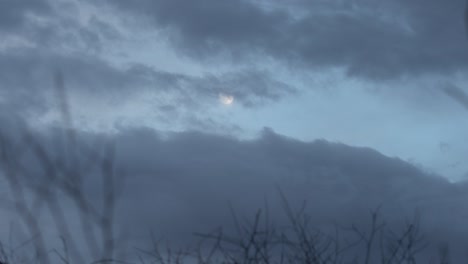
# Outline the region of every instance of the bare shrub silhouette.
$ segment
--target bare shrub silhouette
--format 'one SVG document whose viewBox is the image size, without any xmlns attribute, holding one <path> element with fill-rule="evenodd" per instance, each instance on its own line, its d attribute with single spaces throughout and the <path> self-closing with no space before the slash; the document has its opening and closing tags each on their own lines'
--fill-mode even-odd
<svg viewBox="0 0 468 264">
<path fill-rule="evenodd" d="M 195 234 L 201 238 L 201 242 L 211 241 L 210 247 L 205 247 L 205 254 L 201 254 L 200 246 L 195 252 L 197 263 L 306 263 L 311 264 L 364 263 L 398 264 L 407 263 L 417 263 L 417 254 L 427 246 L 420 232 L 419 220 L 417 217 L 410 221 L 398 232 L 392 231 L 380 217 L 379 210 L 370 211 L 370 224 L 363 226 L 352 225 L 348 228 L 335 226 L 335 232 L 331 234 L 316 228 L 311 224 L 311 216 L 307 213 L 305 204 L 297 211 L 292 210 L 290 205 L 285 196 L 280 192 L 285 212 L 289 220 L 289 225 L 282 228 L 278 228 L 271 224 L 268 214 L 264 214 L 259 209 L 251 222 L 241 223 L 232 209 L 236 235 L 225 234 L 221 228 L 211 233 Z M 440 264 L 447 259 L 448 252 L 442 252 Z M 162 261 L 156 261 L 156 263 L 170 263 Z"/>
</svg>

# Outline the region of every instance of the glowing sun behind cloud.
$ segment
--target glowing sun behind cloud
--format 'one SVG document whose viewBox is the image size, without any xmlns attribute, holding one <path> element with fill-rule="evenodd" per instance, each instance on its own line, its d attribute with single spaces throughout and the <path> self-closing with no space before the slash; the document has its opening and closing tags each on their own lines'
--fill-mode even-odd
<svg viewBox="0 0 468 264">
<path fill-rule="evenodd" d="M 231 105 L 234 101 L 234 97 L 232 95 L 220 94 L 219 95 L 219 100 L 222 104 L 227 105 Z"/>
</svg>

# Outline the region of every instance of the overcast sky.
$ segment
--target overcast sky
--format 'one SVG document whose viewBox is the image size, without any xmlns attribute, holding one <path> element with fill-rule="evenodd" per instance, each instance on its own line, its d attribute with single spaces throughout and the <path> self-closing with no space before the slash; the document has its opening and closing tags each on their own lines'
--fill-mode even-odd
<svg viewBox="0 0 468 264">
<path fill-rule="evenodd" d="M 303 179 L 306 175 L 331 174 L 339 184 L 322 188 L 324 197 L 333 197 L 330 207 L 363 203 L 358 191 L 374 181 L 376 201 L 392 201 L 399 196 L 406 207 L 413 196 L 400 197 L 400 193 L 428 196 L 454 193 L 453 188 L 466 188 L 464 180 L 468 178 L 468 44 L 465 14 L 466 0 L 200 0 L 196 1 L 184 0 L 0 0 L 0 125 L 15 134 L 14 124 L 25 123 L 47 143 L 55 128 L 61 126 L 60 95 L 54 85 L 54 77 L 63 76 L 73 124 L 83 142 L 101 137 L 117 141 L 123 151 L 122 165 L 137 175 L 161 174 L 170 188 L 186 191 L 179 197 L 170 191 L 159 195 L 172 195 L 174 206 L 163 203 L 168 215 L 186 216 L 191 193 L 189 182 L 196 180 L 202 189 L 216 182 L 219 190 L 205 193 L 231 200 L 248 185 L 250 193 L 269 193 L 272 186 L 291 174 Z M 447 201 L 426 204 L 432 208 L 446 208 L 444 203 L 460 206 L 460 214 L 468 213 L 456 194 Z M 129 197 L 125 202 L 141 204 L 148 190 Z M 130 188 L 145 188 L 147 180 L 134 180 Z M 416 193 L 423 184 L 429 193 Z"/>
<path fill-rule="evenodd" d="M 62 71 L 67 86 L 77 128 L 88 131 L 113 132 L 122 127 L 146 126 L 163 131 L 199 130 L 204 132 L 233 135 L 242 138 L 254 138 L 266 126 L 286 136 L 308 141 L 319 138 L 351 145 L 371 147 L 387 155 L 405 160 L 454 180 L 462 179 L 468 171 L 468 165 L 462 161 L 468 154 L 468 146 L 462 143 L 468 133 L 466 89 L 466 74 L 468 63 L 468 49 L 463 16 L 465 5 L 464 0 L 392 1 L 298 1 L 220 1 L 216 0 L 190 1 L 89 1 L 1 0 L 0 31 L 2 35 L 0 46 L 1 105 L 4 110 L 20 115 L 38 127 L 49 126 L 57 120 L 56 99 L 52 85 L 54 71 Z M 233 98 L 232 105 L 223 104 L 221 96 Z"/>
</svg>

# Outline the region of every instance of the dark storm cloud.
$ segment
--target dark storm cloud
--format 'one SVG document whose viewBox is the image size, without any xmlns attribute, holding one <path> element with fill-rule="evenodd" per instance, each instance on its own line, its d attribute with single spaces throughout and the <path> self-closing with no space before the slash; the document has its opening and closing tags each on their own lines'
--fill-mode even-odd
<svg viewBox="0 0 468 264">
<path fill-rule="evenodd" d="M 459 69 L 467 69 L 468 52 L 463 19 L 464 0 L 439 1 L 435 0 L 423 1 L 416 0 L 379 2 L 362 0 L 350 2 L 346 1 L 313 2 L 309 1 L 297 1 L 286 4 L 276 1 L 263 2 L 242 0 L 230 1 L 209 0 L 190 2 L 180 0 L 160 1 L 139 0 L 137 1 L 109 1 L 110 5 L 116 6 L 125 14 L 132 14 L 137 20 L 142 19 L 157 28 L 162 28 L 167 30 L 173 45 L 190 55 L 199 58 L 209 57 L 220 52 L 230 53 L 235 60 L 243 56 L 250 59 L 249 55 L 269 56 L 290 62 L 297 66 L 302 65 L 311 67 L 322 66 L 346 66 L 349 74 L 374 79 L 419 75 L 429 73 L 449 73 Z M 269 8 L 262 7 L 259 3 L 270 3 Z M 287 11 L 285 7 L 293 7 Z"/>
<path fill-rule="evenodd" d="M 388 224 L 397 223 L 410 217 L 416 210 L 421 213 L 424 236 L 434 247 L 447 240 L 456 248 L 468 242 L 468 229 L 462 223 L 468 214 L 466 202 L 468 187 L 466 183 L 450 183 L 440 177 L 423 172 L 414 166 L 396 158 L 389 158 L 371 149 L 354 147 L 322 140 L 303 142 L 281 136 L 266 128 L 259 139 L 246 141 L 202 133 L 190 132 L 162 134 L 150 129 L 125 129 L 114 135 L 79 133 L 77 138 L 78 146 L 93 146 L 97 151 L 108 142 L 116 142 L 116 172 L 124 172 L 123 189 L 119 201 L 118 223 L 129 223 L 134 239 L 141 240 L 147 233 L 148 228 L 155 230 L 156 235 L 187 242 L 195 231 L 209 231 L 220 225 L 226 226 L 226 232 L 230 231 L 231 218 L 227 205 L 229 200 L 241 217 L 250 215 L 258 208 L 264 207 L 267 200 L 272 221 L 281 226 L 287 222 L 278 196 L 277 187 L 281 188 L 293 207 L 298 210 L 305 200 L 313 223 L 319 226 L 330 226 L 330 222 L 350 227 L 351 222 L 358 224 L 368 223 L 369 211 L 380 206 Z M 100 177 L 94 173 L 86 173 L 85 177 L 86 197 L 98 205 L 101 197 Z M 57 158 L 64 157 L 54 144 L 61 136 L 59 131 L 42 136 L 39 142 L 44 145 L 49 153 L 59 153 Z M 25 161 L 29 169 L 37 163 Z M 37 180 L 42 174 L 32 173 Z M 81 163 L 83 167 L 87 166 L 84 158 Z M 432 254 L 430 250 L 423 254 Z"/>
</svg>

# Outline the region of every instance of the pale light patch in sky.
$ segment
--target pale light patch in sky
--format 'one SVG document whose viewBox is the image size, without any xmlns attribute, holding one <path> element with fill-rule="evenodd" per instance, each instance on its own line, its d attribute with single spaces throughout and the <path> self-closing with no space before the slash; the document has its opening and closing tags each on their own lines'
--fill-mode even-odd
<svg viewBox="0 0 468 264">
<path fill-rule="evenodd" d="M 229 95 L 221 93 L 219 95 L 219 100 L 221 104 L 222 102 L 222 104 L 227 106 L 232 105 L 234 101 L 234 97 L 231 95 Z"/>
</svg>

